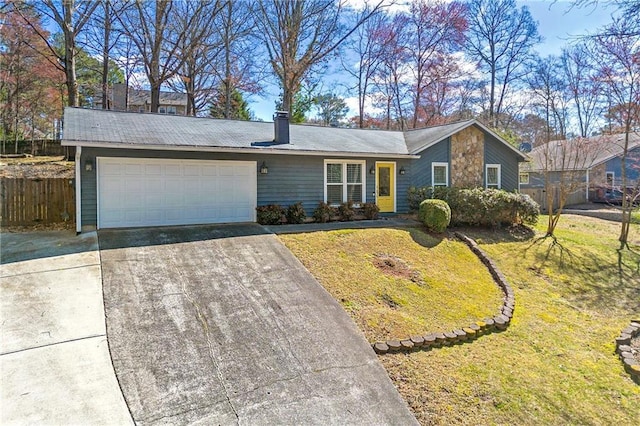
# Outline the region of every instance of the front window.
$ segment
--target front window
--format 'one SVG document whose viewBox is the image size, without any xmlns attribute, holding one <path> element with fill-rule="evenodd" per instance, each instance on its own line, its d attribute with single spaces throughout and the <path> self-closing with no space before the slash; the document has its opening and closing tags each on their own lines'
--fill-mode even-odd
<svg viewBox="0 0 640 426">
<path fill-rule="evenodd" d="M 161 114 L 166 114 L 166 108 L 167 107 L 161 106 L 158 108 L 158 112 Z"/>
<path fill-rule="evenodd" d="M 364 177 L 363 172 L 365 168 L 365 161 L 334 160 L 325 160 L 325 202 L 331 205 L 338 205 L 344 202 L 351 201 L 356 205 L 364 202 Z"/>
<path fill-rule="evenodd" d="M 441 163 L 433 162 L 432 165 L 432 186 L 448 186 L 448 163 Z"/>
<path fill-rule="evenodd" d="M 177 111 L 175 106 L 167 106 L 167 110 L 166 108 L 167 114 L 175 115 L 177 112 Z"/>
<path fill-rule="evenodd" d="M 520 183 L 523 184 L 529 184 L 529 173 L 520 173 L 519 178 Z"/>
<path fill-rule="evenodd" d="M 490 188 L 501 189 L 501 166 L 498 164 L 486 164 L 486 187 Z"/>
</svg>

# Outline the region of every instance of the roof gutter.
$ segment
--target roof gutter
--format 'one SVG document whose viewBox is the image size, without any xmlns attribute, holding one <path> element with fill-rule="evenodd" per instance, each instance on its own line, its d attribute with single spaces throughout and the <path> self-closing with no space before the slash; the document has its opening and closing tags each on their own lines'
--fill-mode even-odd
<svg viewBox="0 0 640 426">
<path fill-rule="evenodd" d="M 301 150 L 270 148 L 269 147 L 259 148 L 237 148 L 194 146 L 162 145 L 138 145 L 122 143 L 92 142 L 69 140 L 65 140 L 61 142 L 63 146 L 72 146 L 89 148 L 126 149 L 149 150 L 172 151 L 205 152 L 228 153 L 252 154 L 293 155 L 322 156 L 333 156 L 363 158 L 377 158 L 381 157 L 399 159 L 419 159 L 421 155 L 391 153 L 371 152 L 353 152 L 331 151 L 321 151 Z"/>
</svg>

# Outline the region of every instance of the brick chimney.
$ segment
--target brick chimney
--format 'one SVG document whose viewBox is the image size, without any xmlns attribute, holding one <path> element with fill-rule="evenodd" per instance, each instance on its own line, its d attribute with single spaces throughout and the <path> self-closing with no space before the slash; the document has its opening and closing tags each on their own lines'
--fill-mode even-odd
<svg viewBox="0 0 640 426">
<path fill-rule="evenodd" d="M 286 144 L 290 143 L 289 132 L 289 117 L 288 112 L 284 111 L 276 111 L 274 117 L 274 142 L 280 144 Z"/>
</svg>

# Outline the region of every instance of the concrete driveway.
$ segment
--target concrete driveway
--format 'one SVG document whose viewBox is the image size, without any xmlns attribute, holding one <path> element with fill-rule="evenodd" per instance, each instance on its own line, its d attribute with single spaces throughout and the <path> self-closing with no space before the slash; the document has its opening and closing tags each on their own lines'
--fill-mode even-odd
<svg viewBox="0 0 640 426">
<path fill-rule="evenodd" d="M 238 225 L 99 231 L 107 328 L 113 364 L 133 418 L 137 424 L 417 424 L 415 419 L 397 392 L 371 348 L 349 317 L 277 238 L 256 225 Z"/>
<path fill-rule="evenodd" d="M 0 397 L 0 425 L 43 424 L 121 425 L 132 424 L 132 420 L 117 382 L 110 358 L 106 339 L 100 267 L 96 233 L 88 233 L 77 237 L 74 232 L 37 232 L 39 233 L 0 234 Z"/>
</svg>

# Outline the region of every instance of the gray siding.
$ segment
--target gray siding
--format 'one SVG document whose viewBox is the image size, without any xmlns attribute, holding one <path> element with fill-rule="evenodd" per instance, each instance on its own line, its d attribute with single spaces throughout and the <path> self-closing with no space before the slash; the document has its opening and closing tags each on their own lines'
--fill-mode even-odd
<svg viewBox="0 0 640 426">
<path fill-rule="evenodd" d="M 501 188 L 507 191 L 513 191 L 518 189 L 519 172 L 518 159 L 515 153 L 499 141 L 485 132 L 485 164 L 501 164 Z M 486 169 L 482 174 L 486 175 Z M 486 176 L 484 184 L 486 185 Z"/>
<path fill-rule="evenodd" d="M 626 160 L 626 171 L 627 179 L 634 181 L 640 178 L 640 147 L 630 150 L 629 151 Z M 608 160 L 606 163 L 606 171 L 615 173 L 616 185 L 620 185 L 622 176 L 622 165 L 621 156 Z"/>
<path fill-rule="evenodd" d="M 431 171 L 433 162 L 443 162 L 450 163 L 450 139 L 448 138 L 420 152 L 420 159 L 414 160 L 411 166 L 411 185 L 418 187 L 431 186 L 432 184 L 432 180 Z"/>
<path fill-rule="evenodd" d="M 97 204 L 96 157 L 162 158 L 181 159 L 256 161 L 258 169 L 264 161 L 268 168 L 268 175 L 257 174 L 257 205 L 278 204 L 285 206 L 298 202 L 302 202 L 307 214 L 311 215 L 316 206 L 324 197 L 324 160 L 328 158 L 342 158 L 338 156 L 333 157 L 281 155 L 166 151 L 134 150 L 100 148 L 83 148 L 81 157 L 82 205 L 82 224 L 95 226 L 97 222 Z M 397 162 L 397 170 L 403 165 L 408 172 L 403 176 L 397 175 L 397 212 L 407 212 L 406 190 L 410 184 L 410 160 L 390 160 Z M 375 175 L 369 174 L 369 169 L 377 161 L 391 161 L 383 158 L 367 159 L 365 171 L 366 179 L 366 202 L 375 202 Z M 88 172 L 84 170 L 84 165 L 88 160 L 94 163 L 93 171 Z"/>
</svg>

